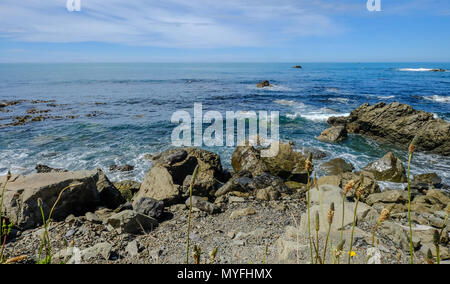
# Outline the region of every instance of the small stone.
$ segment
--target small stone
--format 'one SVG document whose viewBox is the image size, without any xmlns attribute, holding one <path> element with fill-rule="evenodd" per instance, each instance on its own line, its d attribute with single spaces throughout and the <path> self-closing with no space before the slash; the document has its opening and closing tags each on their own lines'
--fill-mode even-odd
<svg viewBox="0 0 450 284">
<path fill-rule="evenodd" d="M 128 256 L 132 257 L 136 257 L 138 254 L 139 253 L 138 244 L 136 240 L 129 242 L 126 247 L 125 250 L 128 254 Z"/>
<path fill-rule="evenodd" d="M 87 212 L 85 215 L 87 221 L 94 223 L 101 223 L 101 221 L 99 217 L 95 214 L 91 212 Z"/>
<path fill-rule="evenodd" d="M 256 210 L 251 207 L 248 207 L 248 208 L 236 210 L 231 213 L 230 217 L 231 219 L 235 219 L 239 217 L 252 215 L 256 214 Z"/>
</svg>

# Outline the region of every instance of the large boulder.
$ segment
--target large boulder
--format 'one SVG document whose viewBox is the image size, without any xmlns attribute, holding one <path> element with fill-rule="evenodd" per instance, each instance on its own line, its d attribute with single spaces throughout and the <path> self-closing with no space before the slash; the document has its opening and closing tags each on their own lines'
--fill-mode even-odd
<svg viewBox="0 0 450 284">
<path fill-rule="evenodd" d="M 337 142 L 345 140 L 347 137 L 347 131 L 344 125 L 337 125 L 339 126 L 334 126 L 323 131 L 317 138 L 319 141 L 326 142 Z"/>
<path fill-rule="evenodd" d="M 351 172 L 354 170 L 354 166 L 350 163 L 347 162 L 341 158 L 336 158 L 324 163 L 320 165 L 320 168 L 324 170 L 328 175 L 338 175 L 345 172 Z"/>
<path fill-rule="evenodd" d="M 352 190 L 347 193 L 347 198 L 354 199 L 356 198 L 356 191 L 360 184 L 360 175 L 362 174 L 364 178 L 362 187 L 363 191 L 362 195 L 360 198 L 363 203 L 370 194 L 382 192 L 377 182 L 373 173 L 362 171 L 361 173 L 349 172 L 339 175 L 340 179 L 340 188 L 344 188 L 347 183 L 351 180 L 355 181 L 355 184 Z"/>
<path fill-rule="evenodd" d="M 398 145 L 406 149 L 413 139 L 417 137 L 416 149 L 419 151 L 426 151 L 446 156 L 450 156 L 450 123 L 440 119 L 435 119 L 432 113 L 415 110 L 411 106 L 395 102 L 390 104 L 382 103 L 378 103 L 372 106 L 367 103 L 362 105 L 350 113 L 349 117 L 333 117 L 329 118 L 328 123 L 334 126 L 344 125 L 349 133 L 363 134 L 383 142 L 387 142 Z"/>
<path fill-rule="evenodd" d="M 65 190 L 53 212 L 52 219 L 57 220 L 63 220 L 69 215 L 84 215 L 86 212 L 93 211 L 97 206 L 102 205 L 114 209 L 124 201 L 120 194 L 100 169 L 92 171 L 86 171 L 32 174 L 28 176 L 17 175 L 13 175 L 7 184 L 4 197 L 3 211 L 2 215 L 6 216 L 13 224 L 23 229 L 33 228 L 42 225 L 42 217 L 40 209 L 38 205 L 38 200 L 42 200 L 42 205 L 45 216 L 48 216 L 51 209 L 63 188 L 73 185 L 74 186 Z M 6 177 L 0 177 L 0 187 L 5 183 Z"/>
<path fill-rule="evenodd" d="M 308 176 L 305 169 L 305 164 L 306 158 L 300 153 L 293 150 L 291 144 L 280 142 L 279 145 L 279 150 L 277 155 L 273 157 L 261 157 L 261 151 L 251 146 L 238 146 L 232 156 L 232 165 L 235 172 L 246 171 L 250 172 L 255 177 L 260 175 L 263 173 L 269 173 L 275 176 L 277 176 L 285 180 L 298 181 L 296 182 L 306 183 Z"/>
<path fill-rule="evenodd" d="M 222 168 L 220 158 L 217 154 L 207 151 L 195 148 L 183 148 L 181 149 L 172 149 L 160 154 L 157 160 L 154 161 L 154 165 L 145 177 L 139 191 L 134 199 L 134 204 L 144 197 L 148 197 L 163 201 L 167 205 L 182 201 L 182 197 L 188 195 L 189 186 L 183 186 L 183 184 L 188 184 L 197 165 L 199 167 L 198 172 L 193 189 L 193 194 L 198 196 L 207 197 L 213 196 L 220 184 L 226 182 L 228 177 Z"/>
<path fill-rule="evenodd" d="M 392 152 L 388 152 L 387 154 L 380 159 L 367 165 L 364 169 L 365 171 L 372 172 L 377 180 L 386 181 L 397 182 L 402 183 L 407 181 L 406 172 L 400 159 L 395 156 Z"/>
</svg>

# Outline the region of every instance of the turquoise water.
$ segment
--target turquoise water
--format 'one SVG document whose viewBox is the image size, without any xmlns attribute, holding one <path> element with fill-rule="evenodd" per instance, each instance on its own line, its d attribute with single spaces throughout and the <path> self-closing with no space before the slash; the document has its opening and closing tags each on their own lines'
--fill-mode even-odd
<svg viewBox="0 0 450 284">
<path fill-rule="evenodd" d="M 112 180 L 131 179 L 141 180 L 151 166 L 151 162 L 143 159 L 144 154 L 157 152 L 170 148 L 170 136 L 174 126 L 170 122 L 171 114 L 178 110 L 186 110 L 192 113 L 194 102 L 202 102 L 204 111 L 213 110 L 221 111 L 254 110 L 280 111 L 280 132 L 283 139 L 294 141 L 300 147 L 316 147 L 329 153 L 327 159 L 341 157 L 353 163 L 357 169 L 382 156 L 391 149 L 406 162 L 407 153 L 390 145 L 383 145 L 360 136 L 352 136 L 343 144 L 328 144 L 317 141 L 315 137 L 327 127 L 327 117 L 346 114 L 363 103 L 391 102 L 398 101 L 432 113 L 450 122 L 450 72 L 435 72 L 422 71 L 418 68 L 450 68 L 449 63 L 329 64 L 304 64 L 302 70 L 290 68 L 297 63 L 261 64 L 230 64 L 0 64 L 0 100 L 28 100 L 0 111 L 0 124 L 8 124 L 14 115 L 23 115 L 29 108 L 48 109 L 51 116 L 74 116 L 76 119 L 60 120 L 50 119 L 21 126 L 0 128 L 0 174 L 4 174 L 8 169 L 18 173 L 32 173 L 37 163 L 72 170 L 102 168 Z M 434 171 L 443 177 L 446 183 L 450 184 L 450 159 L 433 155 L 418 154 L 413 173 Z M 221 154 L 225 167 L 230 167 L 230 158 L 234 148 L 222 147 L 209 149 Z M 111 164 L 131 164 L 137 168 L 131 173 L 108 172 Z M 256 83 L 265 79 L 270 80 L 274 88 L 256 89 Z M 33 104 L 31 100 L 46 100 L 50 103 Z"/>
</svg>

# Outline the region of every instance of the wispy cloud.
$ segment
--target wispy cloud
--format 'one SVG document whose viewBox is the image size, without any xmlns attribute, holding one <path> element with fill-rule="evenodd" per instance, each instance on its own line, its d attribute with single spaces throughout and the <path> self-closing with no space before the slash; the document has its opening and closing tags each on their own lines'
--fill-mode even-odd
<svg viewBox="0 0 450 284">
<path fill-rule="evenodd" d="M 201 0 L 126 0 L 111 0 L 107 1 L 95 0 L 81 0 L 82 12 L 68 12 L 65 7 L 67 0 L 27 0 L 23 1 L 11 0 L 1 0 L 0 5 L 0 37 L 18 41 L 33 42 L 55 42 L 59 43 L 76 42 L 98 42 L 169 47 L 227 47 L 260 46 L 282 42 L 298 37 L 307 36 L 319 36 L 339 33 L 345 28 L 333 20 L 331 15 L 336 12 L 354 10 L 356 6 L 345 1 L 340 4 L 333 4 L 329 1 L 283 0 L 231 0 L 223 1 Z"/>
</svg>

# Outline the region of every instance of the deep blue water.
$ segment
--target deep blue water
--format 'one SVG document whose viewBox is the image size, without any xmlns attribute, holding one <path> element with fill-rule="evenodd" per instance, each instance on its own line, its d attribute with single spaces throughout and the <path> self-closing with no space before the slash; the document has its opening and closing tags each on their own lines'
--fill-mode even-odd
<svg viewBox="0 0 450 284">
<path fill-rule="evenodd" d="M 173 126 L 169 121 L 173 112 L 183 109 L 192 112 L 194 102 L 202 102 L 204 111 L 216 110 L 221 112 L 243 110 L 279 110 L 281 117 L 280 133 L 283 139 L 295 141 L 299 147 L 317 147 L 329 153 L 327 159 L 341 157 L 353 163 L 357 169 L 382 156 L 391 149 L 406 162 L 407 153 L 390 145 L 382 145 L 364 137 L 353 135 L 343 144 L 328 144 L 319 142 L 314 138 L 327 127 L 326 120 L 329 116 L 346 114 L 363 103 L 391 102 L 398 101 L 432 113 L 450 122 L 450 72 L 427 72 L 411 71 L 406 68 L 439 68 L 450 69 L 450 63 L 328 64 L 304 64 L 301 70 L 290 68 L 298 63 L 260 64 L 235 64 L 0 64 L 0 100 L 29 100 L 23 103 L 0 111 L 0 125 L 11 122 L 10 116 L 23 115 L 29 108 L 50 109 L 48 115 L 57 116 L 74 115 L 76 119 L 64 120 L 48 120 L 20 126 L 0 128 L 0 174 L 4 174 L 8 168 L 17 173 L 29 173 L 34 171 L 34 166 L 39 163 L 71 170 L 102 168 L 112 180 L 132 178 L 140 181 L 151 166 L 151 162 L 143 159 L 144 154 L 159 152 L 170 147 L 170 138 Z M 446 183 L 450 184 L 450 159 L 432 155 L 419 154 L 414 161 L 413 174 L 434 171 L 443 177 Z M 109 173 L 109 164 L 135 164 L 136 170 L 130 173 Z M 231 154 L 235 148 L 220 147 L 212 150 L 220 153 L 225 166 L 229 167 Z M 274 87 L 265 89 L 257 89 L 255 84 L 264 79 L 270 80 Z M 32 104 L 30 100 L 54 100 L 56 107 L 45 104 Z"/>
</svg>

